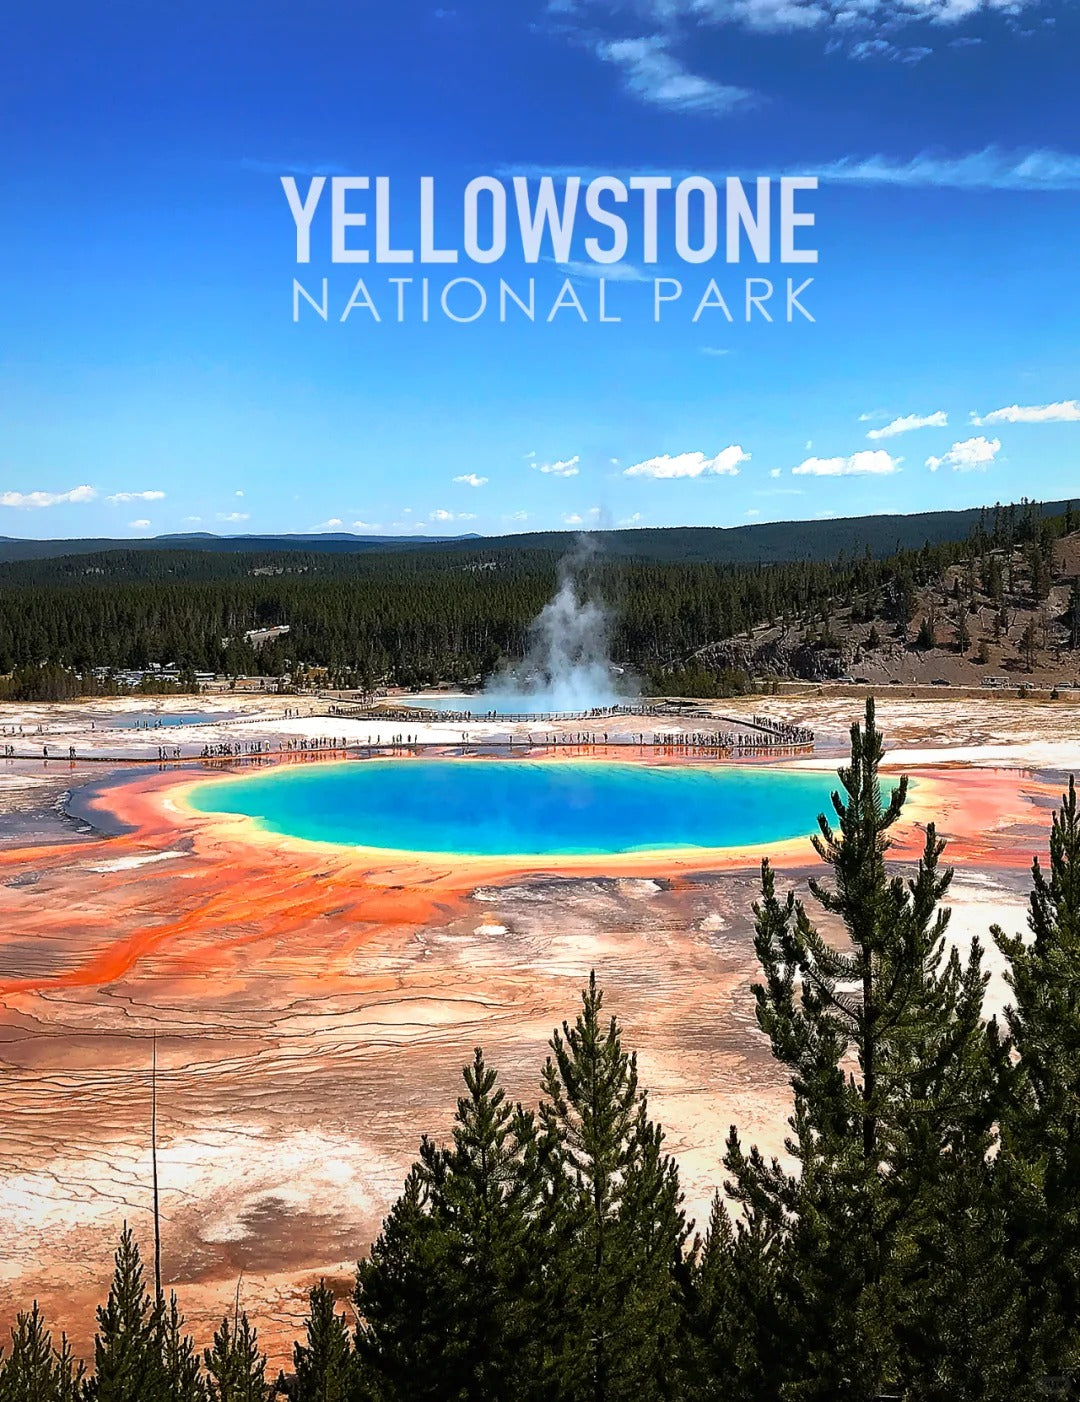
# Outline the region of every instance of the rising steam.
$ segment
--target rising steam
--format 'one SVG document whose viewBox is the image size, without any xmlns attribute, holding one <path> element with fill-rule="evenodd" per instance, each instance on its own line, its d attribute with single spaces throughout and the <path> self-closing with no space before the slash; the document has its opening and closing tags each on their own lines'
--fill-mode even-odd
<svg viewBox="0 0 1080 1402">
<path fill-rule="evenodd" d="M 598 550 L 594 542 L 583 536 L 574 552 L 559 563 L 557 591 L 531 625 L 527 653 L 521 664 L 489 683 L 483 694 L 504 709 L 512 707 L 523 712 L 581 711 L 610 706 L 627 699 L 633 689 L 627 675 L 610 661 L 610 612 L 595 593 L 589 570 Z"/>
</svg>

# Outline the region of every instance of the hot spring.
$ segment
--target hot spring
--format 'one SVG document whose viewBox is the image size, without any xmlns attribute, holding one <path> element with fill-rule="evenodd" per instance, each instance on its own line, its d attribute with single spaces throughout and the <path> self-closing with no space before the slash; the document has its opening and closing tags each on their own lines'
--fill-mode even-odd
<svg viewBox="0 0 1080 1402">
<path fill-rule="evenodd" d="M 761 766 L 714 765 L 662 766 L 616 761 L 539 761 L 491 759 L 381 760 L 373 759 L 275 770 L 195 784 L 188 801 L 199 813 L 249 816 L 264 831 L 295 838 L 370 849 L 483 856 L 597 856 L 677 849 L 708 849 L 774 843 L 814 832 L 818 813 L 828 809 L 834 775 Z"/>
</svg>

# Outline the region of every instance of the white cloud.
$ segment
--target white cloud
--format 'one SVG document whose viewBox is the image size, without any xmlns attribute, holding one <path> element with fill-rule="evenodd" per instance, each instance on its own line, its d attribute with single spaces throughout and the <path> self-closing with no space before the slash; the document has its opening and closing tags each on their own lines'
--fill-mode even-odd
<svg viewBox="0 0 1080 1402">
<path fill-rule="evenodd" d="M 97 493 L 93 487 L 86 485 L 81 485 L 66 492 L 56 493 L 37 491 L 26 493 L 7 491 L 0 493 L 0 506 L 22 509 L 37 509 L 64 504 L 82 504 L 95 500 Z"/>
<path fill-rule="evenodd" d="M 801 163 L 801 170 L 788 166 L 771 170 L 761 168 L 706 170 L 701 166 L 665 170 L 675 182 L 687 176 L 707 176 L 720 184 L 729 175 L 740 175 L 745 179 L 770 174 L 774 179 L 786 174 L 816 175 L 823 184 L 882 185 L 976 190 L 1057 191 L 1080 190 L 1080 155 L 1047 150 L 1007 151 L 992 146 L 978 151 L 949 156 L 927 151 L 903 160 L 882 154 L 854 155 Z M 617 169 L 609 167 L 558 166 L 518 163 L 501 166 L 496 173 L 504 176 L 521 175 L 534 179 L 546 174 L 558 179 L 574 175 L 586 181 L 598 175 L 618 175 L 625 179 L 641 172 L 636 166 Z M 862 418 L 886 418 L 886 414 L 874 414 Z"/>
<path fill-rule="evenodd" d="M 331 518 L 312 528 L 313 532 L 332 531 L 339 530 L 343 525 L 343 521 L 339 518 Z"/>
<path fill-rule="evenodd" d="M 636 512 L 631 515 L 618 521 L 619 526 L 624 527 L 631 527 L 637 525 L 642 522 L 644 518 L 642 512 Z"/>
<path fill-rule="evenodd" d="M 236 490 L 234 494 L 237 498 L 242 498 L 245 496 L 245 492 L 242 490 Z"/>
<path fill-rule="evenodd" d="M 781 477 L 782 473 L 782 469 L 778 468 L 770 469 L 769 476 L 774 479 Z"/>
<path fill-rule="evenodd" d="M 457 521 L 468 521 L 477 519 L 475 513 L 456 513 L 443 509 L 436 509 L 429 514 L 429 519 L 434 522 L 438 522 L 443 523 Z"/>
<path fill-rule="evenodd" d="M 994 410 L 981 417 L 972 413 L 971 420 L 973 425 L 978 426 L 1004 422 L 1013 423 L 1080 422 L 1080 401 L 1073 399 L 1045 405 L 1021 406 L 1016 404 Z"/>
<path fill-rule="evenodd" d="M 722 357 L 731 354 L 730 349 L 726 348 L 708 346 L 701 347 L 701 354 L 711 357 Z"/>
<path fill-rule="evenodd" d="M 624 261 L 608 264 L 572 260 L 568 262 L 555 264 L 567 276 L 592 279 L 628 282 L 644 282 L 652 280 L 650 276 L 634 265 Z"/>
<path fill-rule="evenodd" d="M 863 475 L 890 475 L 898 471 L 903 458 L 891 456 L 885 449 L 859 451 L 848 457 L 821 458 L 817 457 L 809 458 L 791 470 L 794 475 L 806 475 L 824 477 L 833 477 Z"/>
<path fill-rule="evenodd" d="M 537 455 L 535 451 L 530 451 L 523 455 L 525 460 L 531 460 L 535 459 Z"/>
<path fill-rule="evenodd" d="M 129 503 L 137 501 L 144 501 L 148 502 L 162 500 L 166 495 L 164 491 L 156 490 L 137 492 L 119 492 L 106 497 L 107 503 L 111 505 Z"/>
<path fill-rule="evenodd" d="M 750 101 L 754 95 L 747 89 L 718 82 L 690 71 L 669 50 L 669 41 L 664 35 L 655 35 L 599 41 L 595 46 L 595 53 L 600 59 L 617 67 L 629 92 L 645 103 L 675 111 L 714 114 L 725 113 Z"/>
<path fill-rule="evenodd" d="M 937 411 L 929 415 L 923 416 L 912 414 L 896 418 L 881 428 L 868 430 L 866 437 L 871 440 L 878 440 L 892 437 L 915 430 L 927 427 L 947 427 L 947 414 L 943 411 Z"/>
<path fill-rule="evenodd" d="M 838 183 L 875 184 L 965 189 L 1040 190 L 1080 190 L 1080 156 L 1051 150 L 1007 151 L 992 145 L 978 151 L 951 156 L 925 152 L 904 161 L 880 154 L 867 157 L 851 156 L 817 166 L 813 171 L 823 181 Z"/>
<path fill-rule="evenodd" d="M 249 513 L 237 512 L 229 513 L 217 513 L 216 519 L 221 522 L 236 524 L 244 522 L 250 519 Z"/>
<path fill-rule="evenodd" d="M 749 518 L 756 518 L 761 514 L 759 509 L 753 508 L 746 510 L 745 516 Z"/>
<path fill-rule="evenodd" d="M 899 45 L 886 38 L 876 37 L 855 42 L 848 50 L 849 56 L 857 61 L 880 59 L 908 64 L 916 64 L 933 53 L 933 49 L 924 45 Z M 840 41 L 835 41 L 838 48 Z"/>
<path fill-rule="evenodd" d="M 188 515 L 183 518 L 184 523 L 200 524 L 203 518 L 199 515 Z"/>
<path fill-rule="evenodd" d="M 456 476 L 452 479 L 455 483 L 471 486 L 469 487 L 478 488 L 488 483 L 489 479 L 484 476 L 479 476 L 474 473 L 469 473 Z"/>
<path fill-rule="evenodd" d="M 925 465 L 933 472 L 945 465 L 956 471 L 985 470 L 986 466 L 993 461 L 1002 444 L 997 438 L 990 440 L 983 436 L 979 436 L 955 443 L 943 456 L 927 458 Z"/>
<path fill-rule="evenodd" d="M 568 526 L 580 526 L 584 524 L 583 519 L 579 514 L 572 513 L 563 516 L 563 523 Z"/>
<path fill-rule="evenodd" d="M 528 520 L 528 513 L 522 510 L 503 516 L 503 520 L 507 522 L 523 522 Z"/>
<path fill-rule="evenodd" d="M 382 530 L 382 526 L 376 523 L 368 523 L 362 520 L 356 520 L 351 525 L 350 529 L 355 532 L 362 533 L 376 533 Z"/>
<path fill-rule="evenodd" d="M 572 477 L 578 475 L 580 456 L 576 455 L 569 459 L 547 463 L 531 463 L 532 467 L 543 474 L 564 477 Z"/>
<path fill-rule="evenodd" d="M 140 531 L 145 531 L 151 527 L 151 522 L 147 519 L 138 519 L 129 523 L 129 529 Z"/>
<path fill-rule="evenodd" d="M 831 38 L 827 52 L 838 48 L 844 35 L 851 39 L 848 51 L 854 58 L 880 57 L 912 62 L 925 55 L 927 44 L 905 45 L 896 38 L 906 23 L 923 26 L 918 38 L 927 42 L 926 24 L 945 30 L 981 13 L 1018 14 L 1037 0 L 549 0 L 549 9 L 564 14 L 590 10 L 607 19 L 613 11 L 628 11 L 665 36 L 683 35 L 691 45 L 702 26 L 736 26 L 763 33 L 791 33 L 826 27 L 838 38 Z M 638 40 L 625 43 L 659 42 L 665 49 L 671 38 L 653 41 Z"/>
<path fill-rule="evenodd" d="M 700 451 L 688 452 L 676 455 L 660 455 L 635 464 L 624 470 L 624 475 L 630 477 L 645 477 L 657 479 L 696 478 L 707 475 L 738 475 L 738 465 L 749 460 L 750 456 L 738 445 L 730 445 L 710 459 Z"/>
</svg>

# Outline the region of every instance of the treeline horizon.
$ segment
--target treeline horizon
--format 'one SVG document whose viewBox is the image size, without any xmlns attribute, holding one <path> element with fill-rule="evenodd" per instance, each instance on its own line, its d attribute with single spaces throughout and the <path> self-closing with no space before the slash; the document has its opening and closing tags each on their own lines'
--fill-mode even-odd
<svg viewBox="0 0 1080 1402">
<path fill-rule="evenodd" d="M 889 863 L 890 835 L 906 804 L 906 777 L 883 795 L 879 772 L 883 749 L 871 700 L 813 844 L 831 879 L 810 878 L 809 896 L 844 941 L 826 937 L 807 905 L 763 862 L 753 935 L 762 978 L 753 988 L 758 1025 L 791 1083 L 786 1162 L 768 1158 L 732 1127 L 719 1156 L 726 1171 L 701 1232 L 687 1219 L 677 1166 L 639 1080 L 636 1061 L 592 974 L 576 1018 L 553 1033 L 535 1110 L 509 1101 L 479 1046 L 467 1068 L 449 1143 L 427 1139 L 355 1280 L 353 1328 L 325 1283 L 311 1290 L 304 1339 L 295 1344 L 292 1375 L 274 1384 L 298 1402 L 960 1402 L 1024 1402 L 1075 1395 L 1080 1384 L 1080 817 L 1072 778 L 1050 828 L 1048 865 L 1033 861 L 1026 938 L 991 928 L 1011 996 L 1002 1018 L 985 1016 L 984 946 L 975 938 L 964 951 L 948 940 L 950 870 L 932 822 L 917 861 Z M 90 1375 L 64 1340 L 55 1346 L 37 1307 L 20 1316 L 0 1370 L 0 1402 L 263 1402 L 273 1395 L 255 1326 L 235 1302 L 201 1356 L 186 1331 L 176 1296 L 147 1286 L 133 1234 L 124 1227 L 108 1302 L 101 1306 Z"/>
<path fill-rule="evenodd" d="M 526 656 L 532 623 L 555 591 L 562 555 L 551 549 L 494 550 L 462 543 L 454 552 L 207 554 L 189 551 L 129 551 L 0 565 L 0 700 L 59 700 L 94 694 L 107 684 L 92 675 L 173 665 L 194 689 L 194 672 L 279 678 L 318 674 L 332 687 L 472 685 Z M 833 559 L 760 564 L 687 563 L 595 555 L 579 575 L 579 589 L 607 607 L 611 661 L 639 675 L 647 691 L 719 687 L 721 695 L 745 687 L 745 677 L 700 675 L 684 661 L 708 643 L 735 638 L 772 619 L 815 621 L 838 602 L 872 601 L 874 615 L 906 627 L 916 592 L 949 565 L 978 553 L 1055 540 L 1078 525 L 1073 509 L 1047 517 L 1036 502 L 984 511 L 970 537 L 877 557 L 867 549 Z M 256 645 L 245 634 L 285 625 L 289 632 Z"/>
<path fill-rule="evenodd" d="M 831 559 L 854 548 L 880 556 L 969 536 L 984 512 L 1010 508 L 1001 502 L 988 506 L 839 517 L 794 518 L 729 526 L 594 526 L 589 532 L 608 554 L 658 561 L 740 564 L 776 563 L 799 559 Z M 490 535 L 468 532 L 453 536 L 404 535 L 366 535 L 342 531 L 221 534 L 205 531 L 168 533 L 138 538 L 83 537 L 54 539 L 0 536 L 0 563 L 33 561 L 116 552 L 199 551 L 248 554 L 299 551 L 321 554 L 390 553 L 405 550 L 452 553 L 480 547 L 500 550 L 541 549 L 561 556 L 571 552 L 582 533 L 580 529 L 545 529 Z M 1069 504 L 1065 500 L 1040 504 L 1042 514 L 1061 515 Z M 1023 496 L 1013 509 L 1026 509 L 1031 500 Z"/>
</svg>

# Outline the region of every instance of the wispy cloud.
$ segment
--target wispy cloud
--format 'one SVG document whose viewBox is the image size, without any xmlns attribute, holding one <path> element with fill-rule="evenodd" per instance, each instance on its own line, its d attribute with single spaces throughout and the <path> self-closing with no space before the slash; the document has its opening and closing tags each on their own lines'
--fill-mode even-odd
<svg viewBox="0 0 1080 1402">
<path fill-rule="evenodd" d="M 242 512 L 233 512 L 229 513 L 217 513 L 216 519 L 220 522 L 231 524 L 239 524 L 245 522 L 250 519 L 250 514 Z"/>
<path fill-rule="evenodd" d="M 129 529 L 137 531 L 144 531 L 150 529 L 151 525 L 151 521 L 147 519 L 139 519 L 129 523 Z"/>
<path fill-rule="evenodd" d="M 1013 17 L 1037 0 L 620 0 L 549 0 L 549 9 L 564 16 L 598 12 L 605 20 L 614 11 L 629 11 L 645 23 L 663 32 L 691 34 L 705 25 L 742 28 L 763 33 L 790 33 L 828 27 L 834 35 L 851 35 L 848 51 L 855 59 L 878 56 L 910 62 L 917 46 L 904 46 L 895 37 L 909 23 L 924 26 L 919 39 L 925 38 L 927 24 L 943 29 L 956 26 L 982 12 L 1004 12 Z"/>
<path fill-rule="evenodd" d="M 37 490 L 25 493 L 14 491 L 7 491 L 0 493 L 0 506 L 21 509 L 38 509 L 65 504 L 81 504 L 93 501 L 97 494 L 95 489 L 88 485 L 80 485 L 68 491 L 57 493 Z"/>
<path fill-rule="evenodd" d="M 468 486 L 474 488 L 478 488 L 488 483 L 489 479 L 484 476 L 480 476 L 474 473 L 469 473 L 455 476 L 452 480 L 456 483 Z"/>
<path fill-rule="evenodd" d="M 328 175 L 354 169 L 350 162 L 343 163 L 339 160 L 320 161 L 302 157 L 298 158 L 286 157 L 278 160 L 250 157 L 240 159 L 239 165 L 242 169 L 260 174 L 278 176 L 283 174 L 305 176 Z"/>
<path fill-rule="evenodd" d="M 859 451 L 847 457 L 835 457 L 829 458 L 811 457 L 792 469 L 793 475 L 805 475 L 821 477 L 833 477 L 867 475 L 890 475 L 899 471 L 903 458 L 891 456 L 885 449 Z"/>
<path fill-rule="evenodd" d="M 667 167 L 662 171 L 676 182 L 688 176 L 702 176 L 721 184 L 729 175 L 740 175 L 746 180 L 760 175 L 814 175 L 823 183 L 876 186 L 881 185 L 979 190 L 1068 191 L 1080 189 L 1080 155 L 1048 150 L 1011 151 L 991 146 L 973 152 L 950 155 L 925 151 L 908 158 L 876 154 L 794 162 L 784 168 L 731 170 Z M 617 175 L 626 179 L 643 172 L 638 168 L 604 169 L 588 166 L 564 166 L 515 163 L 501 166 L 496 173 L 502 176 L 522 175 L 533 180 L 547 174 L 558 180 L 573 175 L 586 182 L 600 175 Z"/>
<path fill-rule="evenodd" d="M 925 152 L 905 160 L 880 154 L 866 157 L 850 156 L 816 166 L 812 170 L 823 182 L 981 190 L 1063 191 L 1080 189 L 1080 156 L 1048 149 L 1011 151 L 995 146 L 988 146 L 975 152 L 953 155 Z"/>
<path fill-rule="evenodd" d="M 457 521 L 469 521 L 477 519 L 475 513 L 457 513 L 444 509 L 435 509 L 430 513 L 429 518 L 432 522 L 445 523 Z"/>
<path fill-rule="evenodd" d="M 598 40 L 593 48 L 598 58 L 620 69 L 625 89 L 644 103 L 674 111 L 717 115 L 744 106 L 754 100 L 754 94 L 745 88 L 719 82 L 691 71 L 670 51 L 668 38 L 661 33 L 638 37 Z"/>
<path fill-rule="evenodd" d="M 738 445 L 730 445 L 711 458 L 699 451 L 688 452 L 676 455 L 659 455 L 637 463 L 625 469 L 623 475 L 629 477 L 662 479 L 693 478 L 710 475 L 738 475 L 740 465 L 751 457 Z"/>
<path fill-rule="evenodd" d="M 137 501 L 144 501 L 148 502 L 162 500 L 166 495 L 165 491 L 155 490 L 137 492 L 120 492 L 112 494 L 106 497 L 107 503 L 111 505 L 131 503 Z"/>
<path fill-rule="evenodd" d="M 596 280 L 600 279 L 627 282 L 640 282 L 651 281 L 650 277 L 634 264 L 623 261 L 609 264 L 602 264 L 572 260 L 568 262 L 554 264 L 562 272 L 568 276 Z"/>
<path fill-rule="evenodd" d="M 529 466 L 545 475 L 552 475 L 566 478 L 575 476 L 579 474 L 579 454 L 568 459 L 551 462 L 540 463 L 533 461 Z"/>
<path fill-rule="evenodd" d="M 990 441 L 983 435 L 955 443 L 943 456 L 926 458 L 926 465 L 930 470 L 935 472 L 942 466 L 949 467 L 956 471 L 984 470 L 995 458 L 1001 447 L 1001 442 L 996 438 Z"/>
<path fill-rule="evenodd" d="M 727 348 L 707 346 L 701 347 L 701 354 L 711 357 L 723 357 L 731 354 L 731 350 Z"/>
<path fill-rule="evenodd" d="M 1044 405 L 1021 406 L 1017 404 L 993 410 L 981 417 L 975 414 L 971 414 L 971 423 L 977 427 L 997 423 L 1027 423 L 1072 422 L 1080 421 L 1080 401 L 1073 399 Z"/>
<path fill-rule="evenodd" d="M 877 37 L 857 42 L 848 49 L 849 56 L 857 61 L 866 61 L 878 59 L 911 65 L 920 62 L 933 53 L 932 48 L 924 45 L 908 45 L 898 44 L 887 38 Z"/>
<path fill-rule="evenodd" d="M 880 428 L 868 430 L 866 437 L 871 440 L 878 440 L 892 437 L 915 430 L 927 427 L 945 427 L 948 421 L 945 411 L 937 411 L 929 415 L 923 416 L 912 414 L 896 418 Z"/>
</svg>

